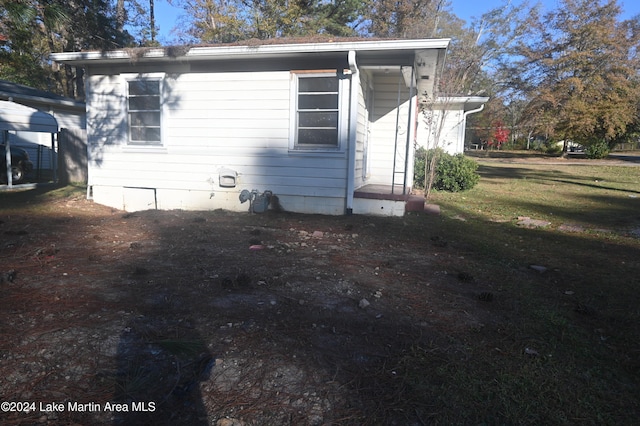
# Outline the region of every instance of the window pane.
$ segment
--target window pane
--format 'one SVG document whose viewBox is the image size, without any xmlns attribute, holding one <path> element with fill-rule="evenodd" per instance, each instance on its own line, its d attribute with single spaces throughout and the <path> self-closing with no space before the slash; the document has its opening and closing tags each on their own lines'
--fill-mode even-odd
<svg viewBox="0 0 640 426">
<path fill-rule="evenodd" d="M 131 140 L 134 141 L 144 141 L 144 128 L 138 127 L 131 127 L 130 130 L 131 136 Z"/>
<path fill-rule="evenodd" d="M 328 127 L 337 129 L 338 121 L 338 112 L 299 112 L 299 119 L 298 123 L 299 127 Z"/>
<path fill-rule="evenodd" d="M 296 142 L 297 146 L 318 147 L 338 147 L 339 103 L 339 78 L 335 75 L 331 75 L 315 77 L 300 75 L 298 79 L 297 110 L 297 138 Z"/>
<path fill-rule="evenodd" d="M 338 144 L 337 129 L 299 129 L 298 134 L 298 145 L 320 145 L 337 146 Z"/>
<path fill-rule="evenodd" d="M 156 80 L 132 80 L 128 82 L 128 123 L 130 138 L 130 143 L 140 144 L 157 145 L 161 145 L 161 110 L 160 87 L 160 81 Z"/>
<path fill-rule="evenodd" d="M 146 129 L 145 127 L 145 137 L 147 141 L 159 143 L 161 140 L 160 128 L 155 127 L 151 128 L 147 127 Z"/>
<path fill-rule="evenodd" d="M 129 97 L 129 110 L 160 110 L 160 96 L 137 96 L 135 97 Z"/>
<path fill-rule="evenodd" d="M 160 137 L 160 128 L 138 127 L 131 127 L 131 141 L 145 143 L 155 144 L 159 144 L 161 140 Z"/>
<path fill-rule="evenodd" d="M 305 95 L 299 95 L 298 109 L 338 109 L 338 94 L 327 94 L 309 95 Z"/>
<path fill-rule="evenodd" d="M 129 95 L 135 96 L 136 95 L 160 95 L 160 86 L 159 81 L 147 80 L 134 80 L 129 82 Z"/>
<path fill-rule="evenodd" d="M 299 92 L 338 92 L 338 78 L 335 76 L 328 77 L 299 77 Z"/>
<path fill-rule="evenodd" d="M 129 114 L 130 120 L 130 125 L 138 127 L 143 126 L 153 126 L 160 127 L 160 112 L 132 112 Z"/>
</svg>

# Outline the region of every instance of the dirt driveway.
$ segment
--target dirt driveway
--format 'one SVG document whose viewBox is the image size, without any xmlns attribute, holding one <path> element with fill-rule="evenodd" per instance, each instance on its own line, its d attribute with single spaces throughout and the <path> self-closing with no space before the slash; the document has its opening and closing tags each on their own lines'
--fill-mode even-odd
<svg viewBox="0 0 640 426">
<path fill-rule="evenodd" d="M 78 194 L 71 197 L 51 197 L 43 202 L 24 201 L 24 209 L 0 209 L 0 342 L 0 398 L 13 404 L 0 415 L 1 424 L 152 424 L 225 425 L 420 424 L 425 413 L 406 409 L 406 380 L 396 375 L 395 367 L 406 351 L 440 342 L 453 355 L 458 345 L 452 336 L 491 321 L 496 312 L 488 313 L 477 297 L 489 289 L 460 268 L 463 253 L 451 249 L 423 216 L 390 219 L 308 216 L 280 213 L 258 215 L 215 212 L 151 211 L 130 214 L 93 204 Z"/>
</svg>

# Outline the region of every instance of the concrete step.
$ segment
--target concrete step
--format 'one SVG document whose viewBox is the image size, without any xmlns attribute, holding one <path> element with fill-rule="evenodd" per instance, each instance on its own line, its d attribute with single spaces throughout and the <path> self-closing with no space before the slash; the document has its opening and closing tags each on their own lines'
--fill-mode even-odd
<svg viewBox="0 0 640 426">
<path fill-rule="evenodd" d="M 405 203 L 405 211 L 410 212 L 420 212 L 424 211 L 425 205 L 425 197 L 418 195 L 410 195 Z"/>
</svg>

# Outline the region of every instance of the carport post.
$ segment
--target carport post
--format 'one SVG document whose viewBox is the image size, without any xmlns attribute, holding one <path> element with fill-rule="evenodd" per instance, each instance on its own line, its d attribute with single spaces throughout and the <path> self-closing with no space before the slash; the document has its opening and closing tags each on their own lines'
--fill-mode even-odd
<svg viewBox="0 0 640 426">
<path fill-rule="evenodd" d="M 8 130 L 3 130 L 3 137 L 5 144 L 5 161 L 6 165 L 7 181 L 8 187 L 12 187 L 13 182 L 12 181 L 11 158 L 9 132 Z"/>
<path fill-rule="evenodd" d="M 54 183 L 57 183 L 57 171 L 58 167 L 57 160 L 57 156 L 55 151 L 56 133 L 51 133 L 51 151 L 50 164 L 52 164 L 53 180 Z"/>
</svg>

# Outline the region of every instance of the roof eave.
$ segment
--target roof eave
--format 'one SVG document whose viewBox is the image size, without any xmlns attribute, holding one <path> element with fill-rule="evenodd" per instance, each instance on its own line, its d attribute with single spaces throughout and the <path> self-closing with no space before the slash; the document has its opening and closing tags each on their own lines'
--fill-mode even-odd
<svg viewBox="0 0 640 426">
<path fill-rule="evenodd" d="M 461 105 L 463 111 L 466 111 L 478 108 L 480 106 L 487 103 L 490 99 L 490 97 L 476 96 L 460 96 L 452 95 L 454 96 L 439 95 L 431 106 L 432 108 L 437 109 L 446 109 L 451 108 L 452 105 Z"/>
<path fill-rule="evenodd" d="M 446 49 L 451 39 L 418 39 L 416 40 L 386 40 L 342 42 L 276 44 L 233 46 L 206 46 L 135 49 L 95 52 L 64 52 L 51 54 L 51 58 L 55 61 L 74 65 L 122 62 L 156 62 L 182 60 L 187 61 L 237 59 L 244 57 L 260 58 L 286 56 L 297 56 L 307 54 L 328 54 L 352 51 L 361 52 L 390 51 L 414 51 L 428 49 Z"/>
</svg>

